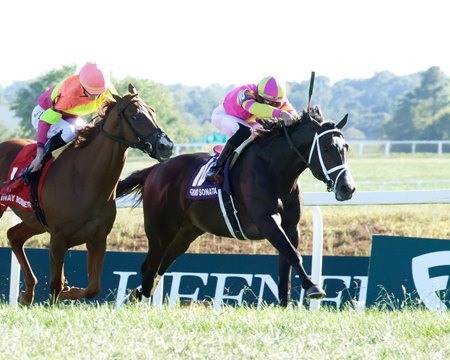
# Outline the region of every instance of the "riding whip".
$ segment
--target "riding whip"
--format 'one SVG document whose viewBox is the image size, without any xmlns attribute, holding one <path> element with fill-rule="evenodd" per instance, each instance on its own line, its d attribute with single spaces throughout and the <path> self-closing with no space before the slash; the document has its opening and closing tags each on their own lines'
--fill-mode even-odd
<svg viewBox="0 0 450 360">
<path fill-rule="evenodd" d="M 310 103 L 313 91 L 315 75 L 315 72 L 313 71 L 312 70 L 311 74 L 309 90 L 309 96 L 307 106 L 307 111 L 309 114 L 310 108 Z"/>
</svg>

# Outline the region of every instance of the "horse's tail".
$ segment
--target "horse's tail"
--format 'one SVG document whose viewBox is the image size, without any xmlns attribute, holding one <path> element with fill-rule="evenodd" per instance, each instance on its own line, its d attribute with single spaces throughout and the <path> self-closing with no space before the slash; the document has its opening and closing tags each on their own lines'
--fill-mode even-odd
<svg viewBox="0 0 450 360">
<path fill-rule="evenodd" d="M 142 198 L 142 190 L 145 180 L 152 169 L 151 167 L 145 169 L 134 172 L 126 178 L 120 181 L 119 182 L 116 191 L 116 197 L 119 198 L 123 197 L 132 193 L 136 193 L 141 194 L 137 202 L 139 202 Z"/>
</svg>

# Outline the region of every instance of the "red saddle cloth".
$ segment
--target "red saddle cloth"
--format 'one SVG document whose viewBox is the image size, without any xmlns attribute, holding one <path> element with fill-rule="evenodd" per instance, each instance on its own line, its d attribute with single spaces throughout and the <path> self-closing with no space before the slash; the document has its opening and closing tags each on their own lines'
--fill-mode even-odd
<svg viewBox="0 0 450 360">
<path fill-rule="evenodd" d="M 5 211 L 10 205 L 16 205 L 24 210 L 33 211 L 30 195 L 30 185 L 26 185 L 20 176 L 22 172 L 31 162 L 35 156 L 36 152 L 36 143 L 32 143 L 24 147 L 19 153 L 12 164 L 8 172 L 7 183 L 0 191 L 0 210 Z M 39 203 L 41 203 L 41 191 L 44 179 L 53 160 L 49 160 L 45 165 L 40 176 L 38 188 L 38 193 Z"/>
</svg>

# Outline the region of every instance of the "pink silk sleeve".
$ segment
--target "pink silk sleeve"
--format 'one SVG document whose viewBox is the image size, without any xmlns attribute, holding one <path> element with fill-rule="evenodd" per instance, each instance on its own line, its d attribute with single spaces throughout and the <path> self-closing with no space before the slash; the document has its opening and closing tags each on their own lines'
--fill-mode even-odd
<svg viewBox="0 0 450 360">
<path fill-rule="evenodd" d="M 45 144 L 45 143 L 47 140 L 47 134 L 49 129 L 51 125 L 45 121 L 39 120 L 38 125 L 37 133 L 36 138 L 37 142 L 40 143 Z"/>
</svg>

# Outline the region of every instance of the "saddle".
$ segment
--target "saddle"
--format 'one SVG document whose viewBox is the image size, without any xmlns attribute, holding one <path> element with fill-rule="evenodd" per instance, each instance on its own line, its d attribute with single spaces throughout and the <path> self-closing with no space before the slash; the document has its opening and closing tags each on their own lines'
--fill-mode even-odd
<svg viewBox="0 0 450 360">
<path fill-rule="evenodd" d="M 213 148 L 215 155 L 209 158 L 205 163 L 200 166 L 194 174 L 187 192 L 186 197 L 193 200 L 217 198 L 218 199 L 224 220 L 230 233 L 235 239 L 242 240 L 250 240 L 244 233 L 239 220 L 238 212 L 235 207 L 233 199 L 230 178 L 230 173 L 232 168 L 238 159 L 243 150 L 252 142 L 254 138 L 250 137 L 239 146 L 227 160 L 224 167 L 224 181 L 221 186 L 216 183 L 212 183 L 206 180 L 206 175 L 210 167 L 215 163 L 216 159 L 222 150 L 224 145 L 217 145 Z"/>
<path fill-rule="evenodd" d="M 8 173 L 7 182 L 0 190 L 0 208 L 4 211 L 11 205 L 17 206 L 26 211 L 34 211 L 37 218 L 44 227 L 48 226 L 43 212 L 40 206 L 40 197 L 44 179 L 54 159 L 51 159 L 38 171 L 31 173 L 28 172 L 28 166 L 36 154 L 36 144 L 32 143 L 23 148 L 16 157 L 11 166 Z"/>
</svg>

